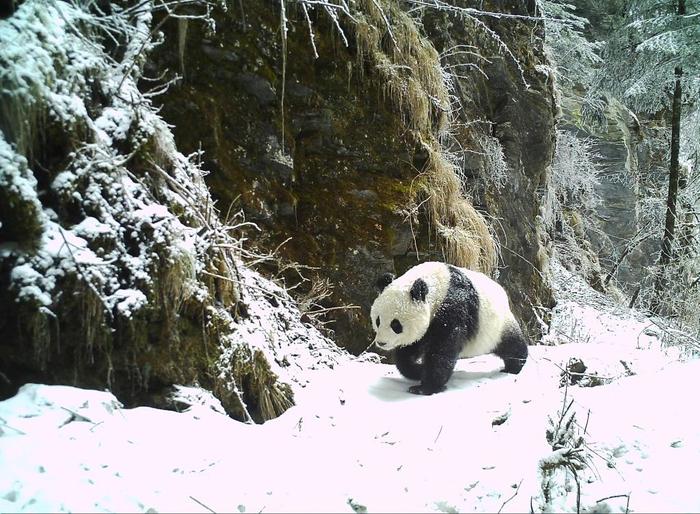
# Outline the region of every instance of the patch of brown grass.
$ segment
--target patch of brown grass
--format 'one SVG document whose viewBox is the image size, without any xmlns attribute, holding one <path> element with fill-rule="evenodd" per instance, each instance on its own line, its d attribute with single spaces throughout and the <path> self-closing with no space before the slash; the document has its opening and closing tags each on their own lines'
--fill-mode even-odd
<svg viewBox="0 0 700 514">
<path fill-rule="evenodd" d="M 451 122 L 449 85 L 437 52 L 430 42 L 421 35 L 413 19 L 400 9 L 398 3 L 392 0 L 360 0 L 355 29 L 361 71 L 365 60 L 372 65 L 385 96 L 391 99 L 401 114 L 404 125 L 415 134 L 415 138 L 429 156 L 422 173 L 421 185 L 425 208 L 431 224 L 438 237 L 444 259 L 450 263 L 489 273 L 495 268 L 497 261 L 496 243 L 483 216 L 476 211 L 465 194 L 459 172 L 440 142 L 441 138 L 448 133 Z"/>
</svg>

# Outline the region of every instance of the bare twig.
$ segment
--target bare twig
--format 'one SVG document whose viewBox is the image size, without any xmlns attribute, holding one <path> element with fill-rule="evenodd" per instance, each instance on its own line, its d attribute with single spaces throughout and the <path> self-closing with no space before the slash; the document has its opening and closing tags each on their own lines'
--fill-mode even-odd
<svg viewBox="0 0 700 514">
<path fill-rule="evenodd" d="M 112 313 L 108 303 L 101 293 L 96 287 L 88 278 L 81 265 L 77 260 L 73 252 L 70 244 L 67 240 L 62 227 L 59 227 L 59 231 L 64 241 L 66 247 L 75 265 L 78 272 L 84 281 L 97 297 L 103 305 L 104 311 L 112 321 Z"/>
<path fill-rule="evenodd" d="M 116 89 L 115 94 L 119 95 L 122 87 L 125 81 L 130 74 L 136 64 L 138 58 L 145 48 L 147 44 L 151 41 L 153 36 L 162 26 L 169 18 L 171 14 L 167 13 L 164 17 L 150 32 L 148 36 L 144 38 L 139 48 L 134 56 L 132 56 L 131 61 L 127 69 L 124 73 Z"/>
<path fill-rule="evenodd" d="M 318 60 L 319 56 L 315 42 L 315 37 L 310 17 L 308 11 L 308 7 L 306 2 L 302 2 L 302 8 L 306 19 L 309 32 L 310 40 L 314 55 L 314 58 Z"/>
<path fill-rule="evenodd" d="M 194 497 L 190 495 L 189 498 L 211 513 L 216 514 L 216 512 L 206 505 Z"/>
<path fill-rule="evenodd" d="M 357 305 L 345 305 L 341 306 L 338 306 L 305 311 L 304 313 L 308 315 L 315 315 L 324 313 L 336 310 L 341 310 L 360 309 L 361 307 Z"/>
<path fill-rule="evenodd" d="M 521 485 L 523 481 L 523 479 L 521 479 L 521 480 L 518 484 L 516 489 L 512 496 L 505 500 L 501 506 L 498 511 L 498 514 L 500 514 L 507 503 L 508 503 L 517 496 L 518 493 Z M 531 500 L 532 502 L 532 497 Z"/>
<path fill-rule="evenodd" d="M 439 438 L 441 434 L 443 429 L 443 425 L 441 425 L 437 435 L 436 436 L 434 440 L 434 444 L 436 443 Z"/>
<path fill-rule="evenodd" d="M 596 503 L 600 503 L 607 500 L 611 499 L 620 498 L 627 498 L 629 502 L 629 494 L 619 494 L 617 495 L 613 495 L 609 496 L 596 500 Z"/>
</svg>

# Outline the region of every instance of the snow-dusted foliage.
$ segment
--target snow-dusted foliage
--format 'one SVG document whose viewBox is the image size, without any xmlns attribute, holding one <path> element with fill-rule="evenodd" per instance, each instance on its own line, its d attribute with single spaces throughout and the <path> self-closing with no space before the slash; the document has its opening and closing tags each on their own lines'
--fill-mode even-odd
<svg viewBox="0 0 700 514">
<path fill-rule="evenodd" d="M 170 130 L 137 86 L 146 53 L 157 43 L 157 32 L 151 30 L 154 16 L 177 16 L 178 2 L 143 2 L 102 6 L 95 3 L 25 1 L 0 26 L 0 220 L 3 303 L 15 322 L 0 324 L 6 358 L 0 358 L 1 372 L 12 379 L 16 365 L 32 366 L 56 380 L 111 387 L 129 399 L 157 384 L 202 382 L 217 393 L 229 413 L 247 420 L 273 418 L 294 402 L 289 373 L 284 384 L 277 378 L 293 361 L 290 352 L 305 366 L 337 359 L 337 350 L 314 330 L 302 324 L 289 296 L 244 266 L 245 251 L 235 237 L 244 223 L 221 223 L 194 156 L 185 157 L 176 150 Z M 189 5 L 187 18 L 207 18 L 208 2 L 182 2 Z M 264 302 L 265 295 L 279 299 Z M 199 7 L 203 14 L 191 14 Z"/>
<path fill-rule="evenodd" d="M 8 238 L 16 241 L 20 244 L 32 245 L 40 235 L 43 221 L 43 214 L 37 192 L 37 183 L 35 178 L 28 168 L 27 159 L 14 151 L 4 138 L 0 137 L 0 229 Z M 17 229 L 21 223 L 23 229 Z"/>
<path fill-rule="evenodd" d="M 598 182 L 597 174 L 596 155 L 589 140 L 579 138 L 576 134 L 569 131 L 561 130 L 557 132 L 557 144 L 554 159 L 552 164 L 553 172 L 551 178 L 552 186 L 561 205 L 582 210 L 590 210 L 597 204 L 599 200 L 595 191 L 595 187 Z"/>
<path fill-rule="evenodd" d="M 576 87 L 586 88 L 590 85 L 595 68 L 600 61 L 599 52 L 602 46 L 601 42 L 589 41 L 583 32 L 589 21 L 575 13 L 576 7 L 564 1 L 558 0 L 539 0 L 538 5 L 543 15 L 545 26 L 545 47 L 549 59 L 552 63 L 561 90 L 571 92 Z"/>
<path fill-rule="evenodd" d="M 655 113 L 669 106 L 674 86 L 676 68 L 681 68 L 686 78 L 684 82 L 684 93 L 687 103 L 693 103 L 698 98 L 700 85 L 700 49 L 697 43 L 700 33 L 700 25 L 697 20 L 700 4 L 697 0 L 665 1 L 635 0 L 627 5 L 622 28 L 607 43 L 603 56 L 605 65 L 600 74 L 600 88 L 612 93 L 637 112 Z M 685 8 L 685 13 L 681 14 L 677 11 L 681 2 Z"/>
<path fill-rule="evenodd" d="M 480 148 L 479 154 L 483 156 L 485 169 L 483 173 L 483 179 L 486 183 L 491 184 L 499 191 L 507 182 L 509 169 L 503 152 L 503 148 L 498 139 L 487 134 L 477 134 L 475 138 Z"/>
<path fill-rule="evenodd" d="M 700 93 L 700 54 L 697 42 L 700 35 L 700 25 L 697 21 L 700 5 L 696 0 L 655 2 L 637 0 L 628 4 L 626 11 L 618 13 L 620 28 L 608 42 L 605 54 L 605 66 L 601 68 L 597 90 L 615 96 L 635 111 L 644 113 L 651 119 L 644 124 L 646 142 L 640 145 L 641 149 L 656 148 L 659 155 L 655 173 L 638 177 L 640 190 L 643 194 L 639 201 L 641 215 L 662 245 L 657 264 L 649 268 L 650 276 L 640 285 L 638 302 L 656 312 L 661 312 L 687 323 L 697 332 L 697 293 L 696 288 L 698 272 L 697 218 L 695 214 L 700 197 L 697 186 L 698 143 L 696 118 Z"/>
<path fill-rule="evenodd" d="M 576 269 L 592 284 L 600 285 L 600 270 L 597 258 L 591 247 L 587 237 L 587 231 L 596 228 L 593 218 L 593 211 L 599 200 L 595 187 L 598 183 L 596 156 L 589 141 L 580 137 L 577 133 L 561 130 L 557 132 L 557 141 L 554 158 L 543 196 L 542 214 L 545 225 L 554 234 L 556 249 L 562 260 L 571 270 Z"/>
</svg>

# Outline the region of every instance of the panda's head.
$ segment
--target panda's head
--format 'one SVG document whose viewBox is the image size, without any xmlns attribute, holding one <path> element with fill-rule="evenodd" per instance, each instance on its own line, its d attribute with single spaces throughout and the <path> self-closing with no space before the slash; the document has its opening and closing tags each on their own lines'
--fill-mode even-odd
<svg viewBox="0 0 700 514">
<path fill-rule="evenodd" d="M 372 305 L 371 312 L 372 325 L 376 335 L 374 343 L 380 348 L 386 351 L 412 344 L 422 338 L 431 322 L 432 311 L 428 297 L 430 293 L 428 283 L 421 276 L 409 281 L 399 279 L 395 281 L 393 275 L 387 273 L 378 279 L 377 284 L 380 293 Z"/>
</svg>

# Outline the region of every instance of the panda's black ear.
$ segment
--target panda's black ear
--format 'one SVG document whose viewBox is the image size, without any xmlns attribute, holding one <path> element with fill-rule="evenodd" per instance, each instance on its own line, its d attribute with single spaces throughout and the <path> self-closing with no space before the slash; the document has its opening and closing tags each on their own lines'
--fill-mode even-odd
<svg viewBox="0 0 700 514">
<path fill-rule="evenodd" d="M 428 286 L 426 282 L 422 279 L 418 278 L 414 283 L 410 291 L 411 298 L 415 301 L 419 301 L 423 302 L 426 298 L 428 293 Z"/>
<path fill-rule="evenodd" d="M 392 273 L 386 272 L 377 279 L 376 284 L 375 284 L 380 293 L 393 281 L 395 277 Z"/>
</svg>

